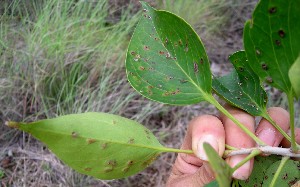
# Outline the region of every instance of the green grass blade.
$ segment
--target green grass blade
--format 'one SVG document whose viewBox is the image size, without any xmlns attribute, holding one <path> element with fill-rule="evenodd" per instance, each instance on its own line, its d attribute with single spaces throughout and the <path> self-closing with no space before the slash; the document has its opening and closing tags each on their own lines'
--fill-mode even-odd
<svg viewBox="0 0 300 187">
<path fill-rule="evenodd" d="M 179 105 L 193 104 L 205 100 L 207 95 L 211 95 L 211 75 L 209 62 L 203 45 L 200 39 L 193 29 L 184 20 L 169 12 L 165 11 L 158 11 L 152 8 L 147 3 L 142 3 L 144 11 L 138 25 L 135 30 L 128 48 L 126 61 L 126 65 L 128 80 L 135 89 L 144 96 L 150 99 L 164 103 Z"/>
</svg>

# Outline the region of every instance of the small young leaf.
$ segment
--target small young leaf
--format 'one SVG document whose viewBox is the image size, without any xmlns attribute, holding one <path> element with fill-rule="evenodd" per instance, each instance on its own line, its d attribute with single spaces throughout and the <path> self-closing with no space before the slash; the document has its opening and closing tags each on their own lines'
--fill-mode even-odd
<svg viewBox="0 0 300 187">
<path fill-rule="evenodd" d="M 9 126 L 18 128 L 31 134 L 42 142 L 46 144 L 53 153 L 65 163 L 80 173 L 96 177 L 102 179 L 113 179 L 126 177 L 134 174 L 142 170 L 152 162 L 164 148 L 150 131 L 134 121 L 116 115 L 101 113 L 85 113 L 81 114 L 76 114 L 68 115 L 52 119 L 43 120 L 27 124 L 19 123 L 21 124 L 13 123 L 9 124 Z"/>
<path fill-rule="evenodd" d="M 238 51 L 229 57 L 229 58 L 235 69 L 230 74 L 217 79 L 213 79 L 213 88 L 216 92 L 230 103 L 235 106 L 242 109 L 255 116 L 261 116 L 267 113 L 266 111 L 267 95 L 263 88 L 261 86 L 259 78 L 248 65 L 245 51 Z"/>
<path fill-rule="evenodd" d="M 205 143 L 204 144 L 203 146 L 208 157 L 210 165 L 215 174 L 217 181 L 220 187 L 229 187 L 231 183 L 231 178 L 233 171 L 231 167 L 221 158 L 218 154 L 209 144 Z"/>
<path fill-rule="evenodd" d="M 262 0 L 257 5 L 254 11 L 252 20 L 247 22 L 244 28 L 244 45 L 248 60 L 251 67 L 258 75 L 263 80 L 264 80 L 271 85 L 287 93 L 291 93 L 292 91 L 291 83 L 288 76 L 288 72 L 292 64 L 294 63 L 300 52 L 300 23 L 299 18 L 300 14 L 300 0 L 283 1 L 281 0 Z"/>
<path fill-rule="evenodd" d="M 142 2 L 144 10 L 141 18 L 131 39 L 128 49 L 126 60 L 126 67 L 128 80 L 135 89 L 144 96 L 150 99 L 164 103 L 179 105 L 184 105 L 197 103 L 206 100 L 206 96 L 211 94 L 211 79 L 210 64 L 203 45 L 200 39 L 193 29 L 181 18 L 169 12 L 156 10 L 151 7 L 147 4 Z"/>
<path fill-rule="evenodd" d="M 300 56 L 299 56 L 291 67 L 289 71 L 289 76 L 294 92 L 295 96 L 298 97 L 300 96 Z"/>
<path fill-rule="evenodd" d="M 296 183 L 300 178 L 300 169 L 299 171 L 300 162 L 298 161 L 288 160 L 285 164 L 280 172 L 278 177 L 275 182 L 274 186 L 287 187 L 289 187 Z M 263 183 L 263 187 L 268 187 L 272 186 L 270 185 L 277 170 L 281 162 L 282 161 L 278 161 L 274 163 L 268 168 L 268 169 L 265 175 L 265 176 L 269 176 Z"/>
</svg>

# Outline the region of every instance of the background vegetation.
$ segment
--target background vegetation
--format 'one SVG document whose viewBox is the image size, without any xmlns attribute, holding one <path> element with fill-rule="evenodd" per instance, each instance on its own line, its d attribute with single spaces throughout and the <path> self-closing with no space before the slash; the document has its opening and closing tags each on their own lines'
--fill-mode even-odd
<svg viewBox="0 0 300 187">
<path fill-rule="evenodd" d="M 0 186 L 164 186 L 176 154 L 166 154 L 145 171 L 127 179 L 108 181 L 103 181 L 79 174 L 64 165 L 41 144 L 27 134 L 4 127 L 5 120 L 30 121 L 53 117 L 66 114 L 93 111 L 113 113 L 136 120 L 150 128 L 165 146 L 179 147 L 184 136 L 187 123 L 194 116 L 206 113 L 217 114 L 213 107 L 202 104 L 184 107 L 165 106 L 145 99 L 137 94 L 130 86 L 126 78 L 124 64 L 126 50 L 132 33 L 140 15 L 140 6 L 137 0 L 109 0 L 105 1 L 77 0 L 64 1 L 54 0 L 13 1 L 4 0 L 0 2 L 0 175 Z M 231 68 L 227 60 L 228 55 L 242 48 L 242 42 L 241 38 L 244 21 L 248 19 L 255 4 L 255 0 L 240 1 L 236 0 L 199 0 L 195 1 L 173 0 L 148 0 L 151 4 L 159 9 L 165 9 L 175 13 L 187 20 L 197 31 L 205 44 L 211 61 L 212 71 L 216 74 L 226 74 Z M 278 98 L 274 105 L 285 107 L 286 101 L 277 90 L 270 90 L 273 98 Z"/>
</svg>

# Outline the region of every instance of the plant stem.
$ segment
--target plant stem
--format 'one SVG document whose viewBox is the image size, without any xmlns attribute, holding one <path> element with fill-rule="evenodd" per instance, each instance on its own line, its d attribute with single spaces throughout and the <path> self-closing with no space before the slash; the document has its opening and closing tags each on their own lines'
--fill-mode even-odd
<svg viewBox="0 0 300 187">
<path fill-rule="evenodd" d="M 255 150 L 259 150 L 262 154 L 271 154 L 285 156 L 297 158 L 300 158 L 300 152 L 298 153 L 294 153 L 288 148 L 284 148 L 268 146 L 261 146 L 263 147 L 248 148 L 244 148 L 236 150 L 226 150 L 224 154 L 223 153 L 223 158 L 227 158 L 228 157 L 238 155 L 250 154 L 251 152 Z"/>
<path fill-rule="evenodd" d="M 289 157 L 283 157 L 277 170 L 274 176 L 273 177 L 272 181 L 271 182 L 270 187 L 274 187 L 277 179 L 278 179 L 280 173 L 285 163 L 288 161 Z"/>
<path fill-rule="evenodd" d="M 235 166 L 232 168 L 233 170 L 234 171 L 240 167 L 254 157 L 262 153 L 260 150 L 256 149 L 254 150 L 252 150 L 250 154 Z"/>
<path fill-rule="evenodd" d="M 264 118 L 274 126 L 289 142 L 291 142 L 291 138 L 278 124 L 271 118 L 269 114 L 265 113 L 267 114 L 263 114 L 262 117 Z"/>
<path fill-rule="evenodd" d="M 291 148 L 293 152 L 297 152 L 298 149 L 295 138 L 295 134 L 294 117 L 294 99 L 293 92 L 291 91 L 287 94 L 288 98 L 289 110 L 290 118 L 290 122 L 291 138 Z"/>
<path fill-rule="evenodd" d="M 253 133 L 242 124 L 235 118 L 221 105 L 219 103 L 212 95 L 209 95 L 209 98 L 207 98 L 207 101 L 214 105 L 216 108 L 230 119 L 241 129 L 249 136 L 260 146 L 265 145 L 265 143 L 257 137 L 256 137 L 254 133 Z"/>
<path fill-rule="evenodd" d="M 160 150 L 163 152 L 169 152 L 182 153 L 193 154 L 194 153 L 193 150 L 184 150 L 180 149 L 170 148 L 164 147 L 164 148 Z"/>
</svg>

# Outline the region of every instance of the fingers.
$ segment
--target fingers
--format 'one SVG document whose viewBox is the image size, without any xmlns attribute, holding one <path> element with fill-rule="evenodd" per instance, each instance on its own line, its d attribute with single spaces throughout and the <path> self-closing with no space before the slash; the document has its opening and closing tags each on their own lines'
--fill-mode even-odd
<svg viewBox="0 0 300 187">
<path fill-rule="evenodd" d="M 295 128 L 295 138 L 297 143 L 300 144 L 300 128 Z M 281 143 L 282 146 L 285 147 L 290 147 L 291 145 L 291 144 L 288 140 L 284 138 Z"/>
<path fill-rule="evenodd" d="M 207 183 L 213 180 L 214 176 L 208 164 L 205 160 L 207 160 L 207 157 L 203 148 L 203 143 L 206 142 L 210 144 L 218 153 L 220 156 L 223 155 L 225 148 L 225 133 L 224 128 L 220 120 L 216 117 L 209 115 L 204 115 L 196 118 L 191 121 L 188 127 L 187 133 L 181 148 L 184 149 L 191 149 L 194 151 L 195 155 L 186 154 L 180 153 L 177 158 L 173 167 L 171 175 L 168 181 L 167 186 L 202 186 Z M 198 159 L 201 158 L 202 160 Z"/>
<path fill-rule="evenodd" d="M 255 141 L 251 138 L 238 127 L 237 125 L 224 115 L 222 113 L 221 118 L 222 122 L 223 122 L 226 134 L 226 144 L 238 148 L 250 148 L 255 146 Z M 243 111 L 236 108 L 230 106 L 226 106 L 226 109 L 239 121 L 247 128 L 252 132 L 254 133 L 255 121 L 254 117 L 247 113 Z M 233 174 L 234 178 L 243 180 L 247 179 L 250 175 L 252 171 L 253 165 L 253 159 L 252 159 L 246 163 L 235 171 Z M 233 167 L 245 158 L 248 155 L 236 155 L 238 156 L 233 156 L 226 159 L 227 163 L 232 167 Z"/>
<path fill-rule="evenodd" d="M 257 129 L 256 132 L 257 137 L 259 138 L 268 145 L 277 147 L 283 139 L 283 135 L 269 122 L 265 119 L 262 119 L 259 124 Z M 277 107 L 273 107 L 268 109 L 268 113 L 275 123 L 279 125 L 285 132 L 287 132 L 289 128 L 289 113 L 285 110 L 281 108 Z"/>
</svg>

